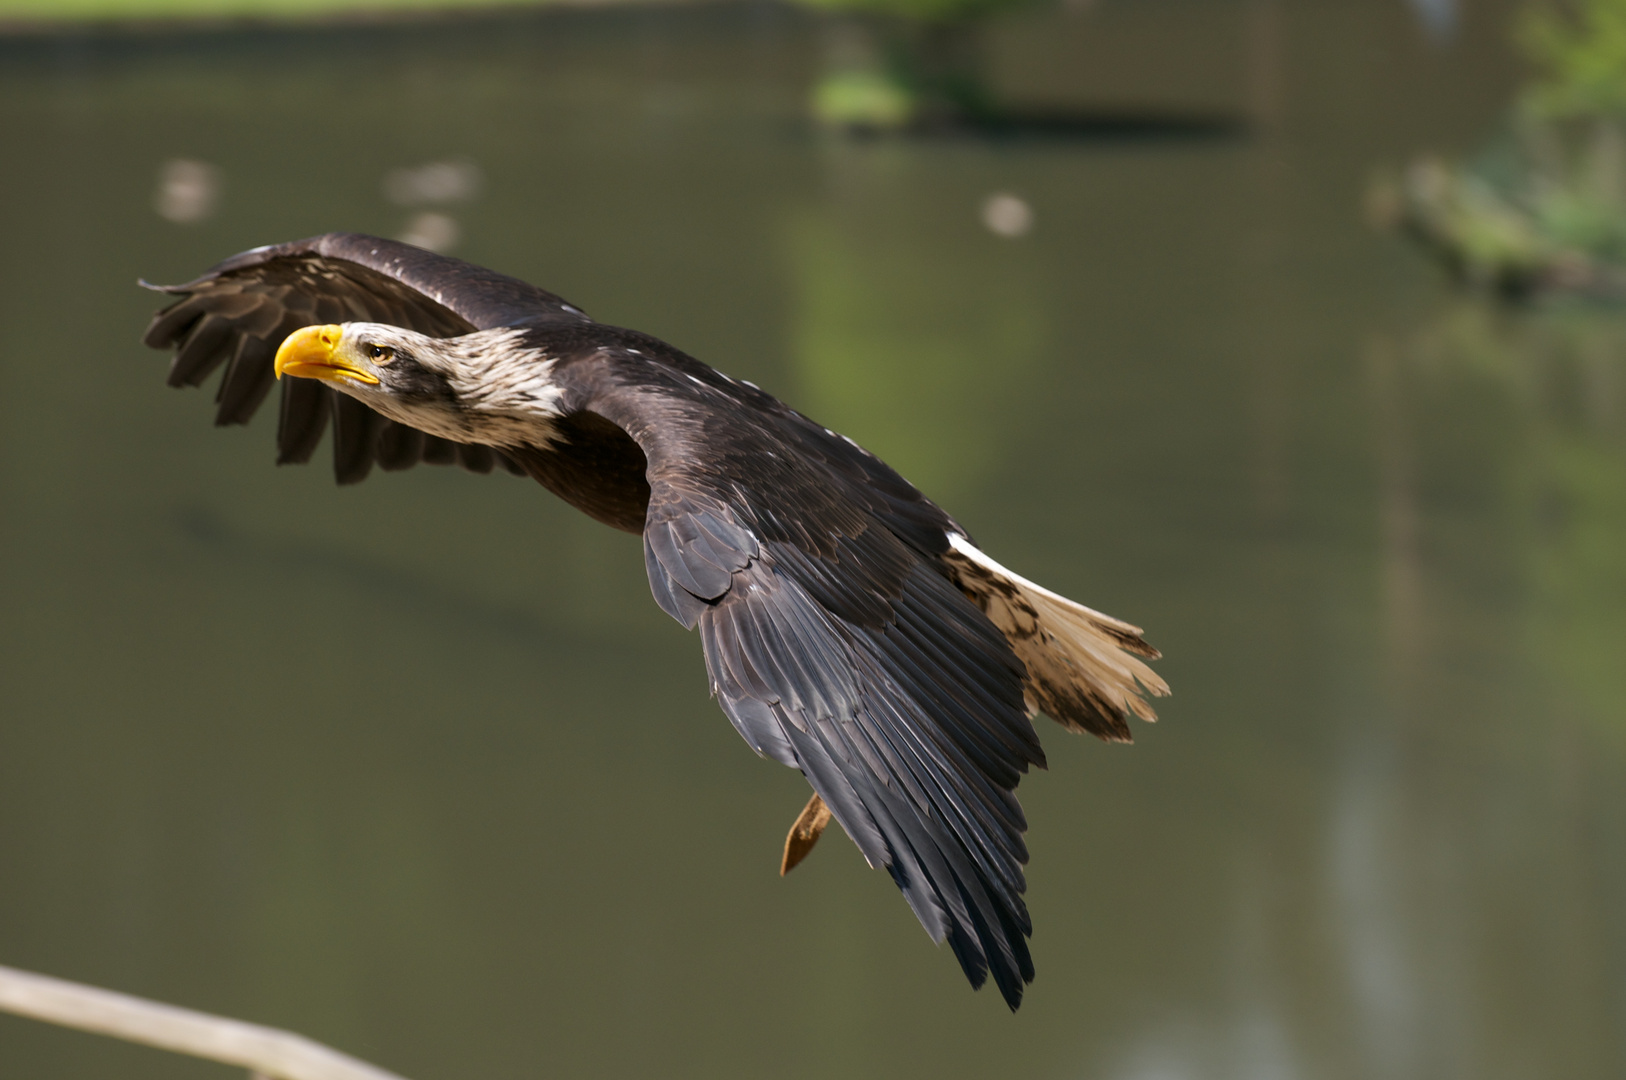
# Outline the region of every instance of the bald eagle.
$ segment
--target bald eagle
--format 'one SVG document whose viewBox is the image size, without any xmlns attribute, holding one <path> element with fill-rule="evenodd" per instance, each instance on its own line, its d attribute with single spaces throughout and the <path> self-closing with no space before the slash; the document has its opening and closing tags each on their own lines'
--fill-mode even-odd
<svg viewBox="0 0 1626 1080">
<path fill-rule="evenodd" d="M 599 522 L 641 536 L 648 579 L 657 605 L 687 629 L 699 628 L 713 695 L 737 731 L 758 754 L 801 771 L 814 791 L 786 840 L 781 873 L 805 856 L 833 815 L 872 867 L 885 867 L 933 941 L 947 941 L 974 988 L 991 976 L 1013 1011 L 1034 975 L 1025 902 L 1026 820 L 1013 791 L 1028 766 L 1046 764 L 1031 718 L 1040 710 L 1070 730 L 1130 742 L 1128 718 L 1156 719 L 1144 696 L 1167 694 L 1167 685 L 1141 661 L 1159 656 L 1135 627 L 1073 602 L 1015 574 L 982 552 L 962 526 L 874 455 L 746 382 L 733 379 L 648 335 L 599 323 L 555 294 L 463 261 L 366 235 L 338 233 L 242 252 L 182 286 L 147 286 L 178 298 L 155 315 L 144 342 L 174 352 L 168 383 L 196 387 L 223 364 L 215 422 L 245 424 L 283 375 L 277 462 L 307 462 L 330 425 L 338 483 L 427 462 L 528 475 Z"/>
</svg>

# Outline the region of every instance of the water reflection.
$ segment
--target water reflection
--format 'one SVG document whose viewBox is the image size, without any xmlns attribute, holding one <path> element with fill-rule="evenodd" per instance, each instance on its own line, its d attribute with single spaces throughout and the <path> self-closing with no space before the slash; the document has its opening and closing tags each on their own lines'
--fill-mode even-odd
<svg viewBox="0 0 1626 1080">
<path fill-rule="evenodd" d="M 1335 922 L 1341 932 L 1342 958 L 1360 1046 L 1372 1074 L 1400 1079 L 1435 1074 L 1420 1070 L 1420 1036 L 1440 1030 L 1431 1005 L 1455 1000 L 1457 994 L 1423 995 L 1416 958 L 1424 943 L 1413 938 L 1406 914 L 1412 910 L 1395 856 L 1405 830 L 1404 812 L 1394 799 L 1392 764 L 1381 759 L 1382 749 L 1370 744 L 1353 748 L 1333 804 L 1329 841 L 1329 882 Z"/>
<path fill-rule="evenodd" d="M 385 174 L 382 191 L 389 202 L 404 208 L 444 207 L 473 202 L 483 191 L 485 181 L 483 171 L 469 159 L 452 159 L 393 169 Z M 462 227 L 445 209 L 417 209 L 396 239 L 437 252 L 449 252 L 462 239 Z"/>
<path fill-rule="evenodd" d="M 171 516 L 181 544 L 175 555 L 188 561 L 219 560 L 239 572 L 297 580 L 326 580 L 335 587 L 355 594 L 367 605 L 392 605 L 439 624 L 501 637 L 530 648 L 556 649 L 562 644 L 560 627 L 523 606 L 474 596 L 427 575 L 393 567 L 372 552 L 343 550 L 290 536 L 254 536 L 224 520 L 213 507 L 180 507 Z M 580 629 L 572 637 L 578 641 L 596 636 Z M 603 647 L 616 648 L 613 637 L 596 643 Z"/>
<path fill-rule="evenodd" d="M 383 190 L 386 198 L 396 205 L 405 207 L 466 202 L 477 198 L 484 186 L 483 172 L 474 162 L 464 159 L 430 162 L 416 166 L 391 169 L 384 177 Z"/>
<path fill-rule="evenodd" d="M 432 211 L 415 214 L 409 221 L 406 228 L 397 238 L 403 242 L 437 252 L 449 252 L 463 236 L 456 220 L 447 214 Z"/>
<path fill-rule="evenodd" d="M 982 203 L 981 218 L 985 226 L 997 235 L 1013 239 L 1026 234 L 1031 230 L 1034 220 L 1033 210 L 1026 201 L 1011 193 L 999 192 L 991 195 Z"/>
<path fill-rule="evenodd" d="M 969 264 L 960 253 L 976 239 L 975 204 L 948 216 L 941 202 L 920 203 L 918 170 L 933 168 L 930 159 L 912 159 L 885 145 L 830 148 L 838 199 L 793 215 L 784 232 L 795 302 L 790 331 L 807 412 L 840 431 L 848 432 L 943 502 L 974 490 L 1000 466 L 1001 425 L 1033 395 L 1050 338 L 1027 260 L 997 249 L 1000 239 L 983 239 L 981 257 Z M 1028 230 L 1033 212 L 1016 197 L 1004 194 L 984 204 L 983 216 L 996 236 L 1008 238 Z"/>
<path fill-rule="evenodd" d="M 1450 304 L 1409 335 L 1377 344 L 1378 400 L 1383 432 L 1386 551 L 1391 565 L 1390 607 L 1395 635 L 1410 647 L 1416 623 L 1418 545 L 1413 472 L 1420 409 L 1405 398 L 1426 401 L 1450 387 L 1493 394 L 1506 410 L 1502 444 L 1488 463 L 1509 524 L 1529 538 L 1529 555 L 1511 568 L 1527 601 L 1523 617 L 1556 694 L 1584 707 L 1589 717 L 1617 737 L 1621 734 L 1619 704 L 1626 693 L 1626 667 L 1620 663 L 1620 643 L 1626 640 L 1626 433 L 1626 312 L 1609 306 L 1558 303 L 1527 310 L 1502 310 L 1486 301 L 1464 298 Z M 1416 651 L 1406 647 L 1393 650 L 1398 657 Z"/>
<path fill-rule="evenodd" d="M 1292 1045 L 1289 1020 L 1267 1001 L 1241 999 L 1230 1022 L 1198 1021 L 1188 1018 L 1165 1021 L 1144 1032 L 1114 1062 L 1095 1074 L 1110 1080 L 1293 1080 L 1315 1074 L 1305 1070 Z"/>
<path fill-rule="evenodd" d="M 221 175 L 218 168 L 206 162 L 187 159 L 175 159 L 164 163 L 160 169 L 157 188 L 154 199 L 154 208 L 161 217 L 178 224 L 192 224 L 203 221 L 215 212 L 220 195 Z"/>
<path fill-rule="evenodd" d="M 1623 679 L 1619 650 L 1626 632 L 1626 447 L 1618 417 L 1618 373 L 1626 358 L 1626 313 L 1606 307 L 1561 304 L 1516 311 L 1460 296 L 1446 301 L 1410 332 L 1375 339 L 1366 356 L 1374 409 L 1382 564 L 1382 701 L 1347 756 L 1331 829 L 1332 880 L 1347 952 L 1350 991 L 1366 1029 L 1362 1043 L 1378 1076 L 1477 1075 L 1506 1036 L 1492 1018 L 1534 1009 L 1551 1031 L 1552 1054 L 1591 1022 L 1544 999 L 1485 1002 L 1475 987 L 1487 970 L 1519 965 L 1563 994 L 1611 999 L 1609 972 L 1626 959 L 1615 945 L 1593 954 L 1576 936 L 1624 898 L 1607 848 L 1573 830 L 1599 804 L 1618 805 Z M 1487 740 L 1507 740 L 1540 763 L 1543 779 L 1517 780 L 1484 756 Z M 1535 681 L 1513 702 L 1483 693 L 1489 671 L 1506 664 L 1531 667 Z M 1510 928 L 1524 919 L 1547 926 L 1543 960 L 1525 954 Z M 1495 734 L 1478 721 L 1485 712 L 1510 711 L 1521 718 L 1518 728 Z M 1430 777 L 1418 765 L 1442 755 L 1462 761 L 1446 775 Z M 1466 401 L 1478 401 L 1479 424 L 1467 424 Z"/>
<path fill-rule="evenodd" d="M 1434 40 L 1442 44 L 1450 43 L 1456 35 L 1460 18 L 1457 0 L 1409 0 L 1419 21 Z"/>
</svg>

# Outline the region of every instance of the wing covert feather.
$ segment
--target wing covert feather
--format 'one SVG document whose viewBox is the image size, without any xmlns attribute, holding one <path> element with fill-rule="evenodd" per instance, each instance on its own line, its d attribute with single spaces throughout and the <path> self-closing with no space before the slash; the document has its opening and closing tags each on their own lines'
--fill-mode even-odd
<svg viewBox="0 0 1626 1080">
<path fill-rule="evenodd" d="M 953 523 L 882 464 L 788 410 L 737 408 L 748 395 L 694 379 L 690 387 L 651 372 L 644 383 L 604 376 L 585 404 L 631 434 L 647 455 L 650 492 L 644 535 L 646 567 L 657 603 L 680 623 L 700 630 L 712 690 L 734 727 L 758 753 L 800 769 L 872 866 L 886 867 L 931 938 L 948 943 L 974 986 L 991 976 L 1013 1009 L 1034 974 L 1025 939 L 1032 927 L 1024 902 L 1025 821 L 1011 788 L 1043 756 L 1022 699 L 1023 666 L 998 630 L 951 582 L 929 549 L 947 545 L 942 531 L 932 540 L 927 522 Z M 821 455 L 838 464 L 820 469 Z"/>
<path fill-rule="evenodd" d="M 444 338 L 486 328 L 553 319 L 587 322 L 587 316 L 552 293 L 462 261 L 391 241 L 359 234 L 335 233 L 254 250 L 229 258 L 190 283 L 156 289 L 180 298 L 156 314 L 143 339 L 150 347 L 177 349 L 168 377 L 170 386 L 198 386 L 225 364 L 217 396 L 216 424 L 247 424 L 273 387 L 272 360 L 284 337 L 307 325 L 353 321 L 381 322 Z M 340 483 L 359 482 L 377 465 L 387 470 L 405 469 L 417 463 L 458 464 L 475 472 L 489 472 L 496 465 L 521 476 L 525 470 L 507 457 L 484 449 L 464 453 L 379 415 L 366 421 L 354 409 L 370 410 L 328 387 L 293 378 L 284 382 L 277 429 L 278 463 L 307 463 L 332 421 L 334 473 Z"/>
</svg>

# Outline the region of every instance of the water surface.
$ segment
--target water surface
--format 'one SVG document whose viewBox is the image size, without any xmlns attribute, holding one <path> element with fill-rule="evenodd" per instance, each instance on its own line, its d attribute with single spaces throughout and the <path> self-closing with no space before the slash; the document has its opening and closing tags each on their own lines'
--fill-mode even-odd
<svg viewBox="0 0 1626 1080">
<path fill-rule="evenodd" d="M 1399 3 L 1152 1 L 1014 19 L 994 36 L 993 70 L 1008 96 L 1033 107 L 1229 115 L 1242 127 L 1224 136 L 830 141 L 799 119 L 821 44 L 812 22 L 775 7 L 586 12 L 438 24 L 45 37 L 0 41 L 0 689 L 0 962 L 295 1029 L 412 1077 L 988 1076 L 1178 1078 L 1618 1076 L 1626 1062 L 1626 663 L 1626 329 L 1610 312 L 1499 313 L 1452 295 L 1414 253 L 1360 220 L 1366 177 L 1420 149 L 1471 150 L 1496 130 L 1516 83 L 1501 7 L 1475 5 L 1445 38 Z M 806 796 L 797 774 L 754 758 L 708 699 L 699 646 L 649 601 L 637 540 L 595 525 L 529 482 L 425 467 L 337 490 L 325 466 L 273 467 L 270 412 L 247 429 L 212 429 L 208 393 L 164 388 L 165 358 L 137 344 L 153 301 L 133 280 L 182 281 L 231 251 L 337 228 L 399 235 L 426 211 L 453 221 L 459 254 L 556 290 L 604 321 L 642 328 L 779 395 L 880 453 L 957 515 L 1007 566 L 1148 629 L 1176 695 L 1133 747 L 1110 747 L 1043 726 L 1052 769 L 1026 779 L 1037 981 L 1014 1018 L 927 941 L 892 885 L 835 832 L 788 880 L 775 875 L 782 835 Z M 0 1077 L 217 1077 L 219 1068 L 0 1017 Z M 436 161 L 474 162 L 484 182 L 476 198 L 408 208 L 384 197 L 390 171 Z M 204 162 L 220 185 L 212 213 L 182 224 L 155 213 L 155 185 L 173 160 Z M 1033 231 L 1010 240 L 985 229 L 978 210 L 997 191 L 1026 200 Z"/>
</svg>

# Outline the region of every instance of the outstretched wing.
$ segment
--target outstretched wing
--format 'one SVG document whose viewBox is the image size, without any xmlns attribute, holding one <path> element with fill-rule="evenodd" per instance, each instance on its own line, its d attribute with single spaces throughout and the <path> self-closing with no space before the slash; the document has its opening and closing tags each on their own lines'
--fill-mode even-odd
<svg viewBox="0 0 1626 1080">
<path fill-rule="evenodd" d="M 552 294 L 521 281 L 454 259 L 393 241 L 358 234 L 332 233 L 250 251 L 226 260 L 190 283 L 154 288 L 181 298 L 156 314 L 143 340 L 154 348 L 177 348 L 167 380 L 171 386 L 199 386 L 220 366 L 226 367 L 216 394 L 216 424 L 246 424 L 267 397 L 274 380 L 272 364 L 278 345 L 293 331 L 307 325 L 359 321 L 385 323 L 444 338 L 476 330 L 553 319 L 588 321 L 583 313 Z M 518 464 L 488 447 L 454 444 L 384 418 L 361 403 L 314 380 L 290 379 L 284 383 L 277 434 L 278 464 L 308 462 L 331 421 L 334 432 L 334 470 L 340 484 L 364 480 L 375 463 L 386 470 L 404 469 L 418 463 L 454 463 L 483 474 L 498 465 L 523 476 Z"/>
<path fill-rule="evenodd" d="M 1024 903 L 1025 819 L 1012 790 L 1028 766 L 1044 760 L 1022 700 L 1023 667 L 999 631 L 948 578 L 937 561 L 954 522 L 878 460 L 771 399 L 676 353 L 654 366 L 640 357 L 601 357 L 584 403 L 638 440 L 649 461 L 650 498 L 644 536 L 648 576 L 658 603 L 683 625 L 700 628 L 713 692 L 737 730 L 757 752 L 801 770 L 872 866 L 886 867 L 933 940 L 947 940 L 974 986 L 991 974 L 1013 1010 L 1034 973 L 1026 942 L 1032 927 Z"/>
</svg>

